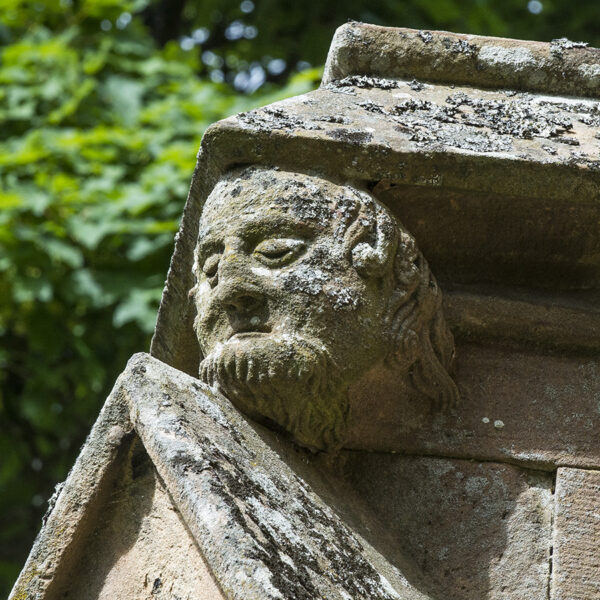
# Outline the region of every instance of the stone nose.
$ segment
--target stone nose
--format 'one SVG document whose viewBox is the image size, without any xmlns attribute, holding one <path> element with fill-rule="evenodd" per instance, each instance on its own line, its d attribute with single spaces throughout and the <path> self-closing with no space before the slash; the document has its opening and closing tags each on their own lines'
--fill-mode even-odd
<svg viewBox="0 0 600 600">
<path fill-rule="evenodd" d="M 264 316 L 267 304 L 266 295 L 262 285 L 262 281 L 252 269 L 252 257 L 244 250 L 243 243 L 237 239 L 229 239 L 225 245 L 224 251 L 218 266 L 218 281 L 215 291 L 215 300 L 222 310 L 228 314 L 230 322 L 243 323 L 251 318 Z"/>
<path fill-rule="evenodd" d="M 221 292 L 221 301 L 223 306 L 228 312 L 236 314 L 247 314 L 256 312 L 260 308 L 263 303 L 263 298 L 259 291 L 246 286 L 239 287 L 234 285 L 229 285 Z"/>
</svg>

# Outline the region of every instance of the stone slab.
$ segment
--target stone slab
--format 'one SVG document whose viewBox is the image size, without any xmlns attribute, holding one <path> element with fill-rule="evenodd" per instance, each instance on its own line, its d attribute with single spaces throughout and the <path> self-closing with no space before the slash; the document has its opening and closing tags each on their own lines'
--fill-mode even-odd
<svg viewBox="0 0 600 600">
<path fill-rule="evenodd" d="M 551 600 L 600 600 L 600 471 L 562 468 L 557 471 L 556 488 L 556 506 L 555 510 L 553 567 L 551 593 Z"/>
<path fill-rule="evenodd" d="M 54 582 L 52 596 L 58 599 L 115 600 L 168 600 L 226 600 L 214 580 L 193 538 L 139 441 L 136 437 L 129 446 L 123 459 L 117 466 L 119 472 L 108 490 L 101 517 L 97 518 L 86 535 L 81 531 L 80 548 L 70 564 Z"/>
<path fill-rule="evenodd" d="M 198 381 L 145 355 L 137 355 L 129 363 L 127 374 L 122 380 L 122 389 L 130 404 L 132 422 L 148 453 L 176 503 L 226 597 L 241 600 L 277 598 L 295 600 L 321 598 L 348 600 L 402 599 L 415 600 L 424 598 L 391 563 L 348 527 L 273 450 L 269 448 L 247 422 L 226 400 Z"/>
<path fill-rule="evenodd" d="M 568 293 L 541 294 L 488 286 L 477 286 L 474 290 L 469 286 L 455 286 L 450 290 L 446 288 L 443 300 L 445 316 L 457 343 L 478 341 L 483 343 L 518 342 L 521 347 L 595 357 L 600 354 L 600 293 L 592 290 L 574 297 Z"/>
<path fill-rule="evenodd" d="M 424 600 L 428 597 L 409 583 L 400 570 L 341 519 L 224 398 L 191 377 L 143 353 L 134 356 L 121 376 L 39 535 L 27 563 L 11 593 L 10 600 L 52 600 L 77 591 L 91 598 L 105 598 L 123 585 L 129 596 L 168 594 L 181 567 L 177 562 L 184 548 L 199 548 L 198 556 L 189 559 L 208 568 L 197 573 L 201 581 L 179 577 L 179 596 L 194 595 L 210 571 L 218 587 L 203 587 L 203 593 L 232 600 L 275 599 L 312 600 L 317 598 L 340 599 Z M 127 481 L 127 462 L 134 470 L 144 463 L 131 457 L 132 430 L 138 436 L 153 464 L 149 480 Z M 173 564 L 161 564 L 162 557 L 148 558 L 165 533 L 166 521 L 173 522 Z M 85 550 L 93 551 L 95 543 L 100 555 L 96 566 L 107 577 L 93 579 Z M 150 590 L 136 570 L 141 565 L 153 580 Z M 178 514 L 164 515 L 171 501 Z M 147 519 L 159 518 L 163 523 L 143 523 Z M 124 546 L 122 554 L 110 544 L 115 543 Z M 155 468 L 160 482 L 153 483 Z M 94 532 L 107 543 L 94 539 Z"/>
<path fill-rule="evenodd" d="M 456 378 L 460 394 L 460 402 L 456 408 L 445 412 L 435 411 L 426 405 L 404 402 L 399 397 L 396 414 L 386 422 L 382 422 L 379 434 L 370 441 L 374 450 L 385 452 L 393 451 L 414 455 L 427 455 L 508 462 L 543 470 L 553 470 L 558 466 L 594 467 L 600 465 L 600 454 L 595 433 L 600 427 L 600 363 L 597 358 L 586 356 L 549 355 L 507 347 L 491 347 L 478 344 L 464 344 L 457 347 Z M 359 438 L 363 433 L 359 426 L 376 408 L 378 398 L 367 396 L 363 412 L 350 415 Z"/>
<path fill-rule="evenodd" d="M 550 554 L 553 510 L 552 475 L 491 462 L 482 463 L 438 458 L 411 458 L 388 454 L 346 453 L 343 458 L 345 475 L 388 529 L 393 539 L 393 550 L 408 571 L 418 571 L 423 581 L 423 587 L 434 598 L 449 600 L 540 600 L 546 597 L 550 572 Z"/>
<path fill-rule="evenodd" d="M 598 97 L 600 93 L 600 78 L 596 67 L 600 62 L 600 51 L 583 43 L 559 38 L 550 43 L 432 31 L 378 26 L 355 22 L 350 22 L 338 28 L 331 44 L 323 79 L 326 83 L 354 75 L 409 79 L 414 78 L 444 83 L 465 84 L 477 87 L 520 89 L 567 95 Z"/>
<path fill-rule="evenodd" d="M 254 162 L 304 170 L 313 169 L 355 181 L 379 182 L 492 193 L 543 200 L 568 198 L 566 182 L 577 182 L 579 200 L 598 198 L 592 187 L 598 176 L 598 100 L 576 99 L 502 90 L 486 90 L 456 85 L 416 84 L 410 81 L 369 78 L 350 78 L 323 86 L 318 90 L 220 121 L 206 131 L 203 149 L 210 150 L 211 159 L 224 169 L 234 162 Z M 523 174 L 531 176 L 527 181 L 520 178 Z"/>
</svg>

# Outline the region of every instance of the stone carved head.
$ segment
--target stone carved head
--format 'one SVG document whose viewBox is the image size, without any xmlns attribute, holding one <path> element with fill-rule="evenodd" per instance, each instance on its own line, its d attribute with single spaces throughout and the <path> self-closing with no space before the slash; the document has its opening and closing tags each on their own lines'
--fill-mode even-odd
<svg viewBox="0 0 600 600">
<path fill-rule="evenodd" d="M 454 343 L 441 312 L 441 293 L 412 237 L 383 205 L 366 192 L 314 176 L 256 167 L 250 167 L 229 173 L 215 186 L 203 209 L 194 264 L 196 283 L 193 290 L 197 313 L 194 325 L 204 359 L 200 365 L 200 378 L 219 389 L 247 416 L 287 431 L 299 444 L 318 449 L 334 449 L 346 445 L 350 413 L 361 410 L 365 388 L 377 387 L 377 381 L 392 379 L 403 382 L 397 393 L 410 395 L 416 401 L 428 399 L 440 407 L 454 404 L 458 391 L 448 372 L 453 359 Z"/>
</svg>

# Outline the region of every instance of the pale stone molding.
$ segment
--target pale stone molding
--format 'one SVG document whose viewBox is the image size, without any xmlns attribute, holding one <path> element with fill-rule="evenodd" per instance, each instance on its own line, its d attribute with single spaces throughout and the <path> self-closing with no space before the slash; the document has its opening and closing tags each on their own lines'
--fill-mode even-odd
<svg viewBox="0 0 600 600">
<path fill-rule="evenodd" d="M 29 558 L 10 596 L 11 600 L 31 599 L 46 600 L 61 597 L 66 580 L 71 591 L 83 566 L 77 561 L 85 554 L 86 540 L 94 518 L 100 519 L 98 512 L 107 509 L 101 497 L 111 470 L 119 467 L 119 451 L 133 434 L 138 436 L 198 547 L 219 588 L 207 589 L 201 600 L 224 598 L 231 600 L 320 598 L 337 599 L 426 600 L 393 565 L 337 516 L 335 512 L 262 439 L 228 401 L 197 380 L 174 369 L 143 353 L 132 357 L 125 372 L 120 377 L 40 533 Z M 112 575 L 132 586 L 145 577 L 144 565 L 138 565 L 138 572 Z M 133 596 L 126 587 L 124 597 L 132 600 L 148 596 Z M 193 563 L 192 558 L 180 554 L 179 561 Z M 169 580 L 160 583 L 168 588 Z"/>
</svg>

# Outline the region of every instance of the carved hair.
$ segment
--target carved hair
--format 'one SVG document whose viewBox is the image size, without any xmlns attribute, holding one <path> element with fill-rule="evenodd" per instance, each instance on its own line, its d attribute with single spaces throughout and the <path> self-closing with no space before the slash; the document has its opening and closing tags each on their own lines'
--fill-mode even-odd
<svg viewBox="0 0 600 600">
<path fill-rule="evenodd" d="M 346 244 L 355 268 L 364 276 L 382 277 L 389 295 L 388 324 L 393 350 L 387 359 L 407 369 L 409 380 L 414 388 L 429 398 L 440 408 L 447 408 L 457 404 L 459 394 L 455 383 L 449 373 L 452 367 L 454 358 L 454 340 L 444 318 L 442 310 L 442 295 L 425 259 L 418 248 L 415 240 L 389 210 L 366 193 L 349 186 L 358 201 L 357 214 L 346 230 Z"/>
</svg>

